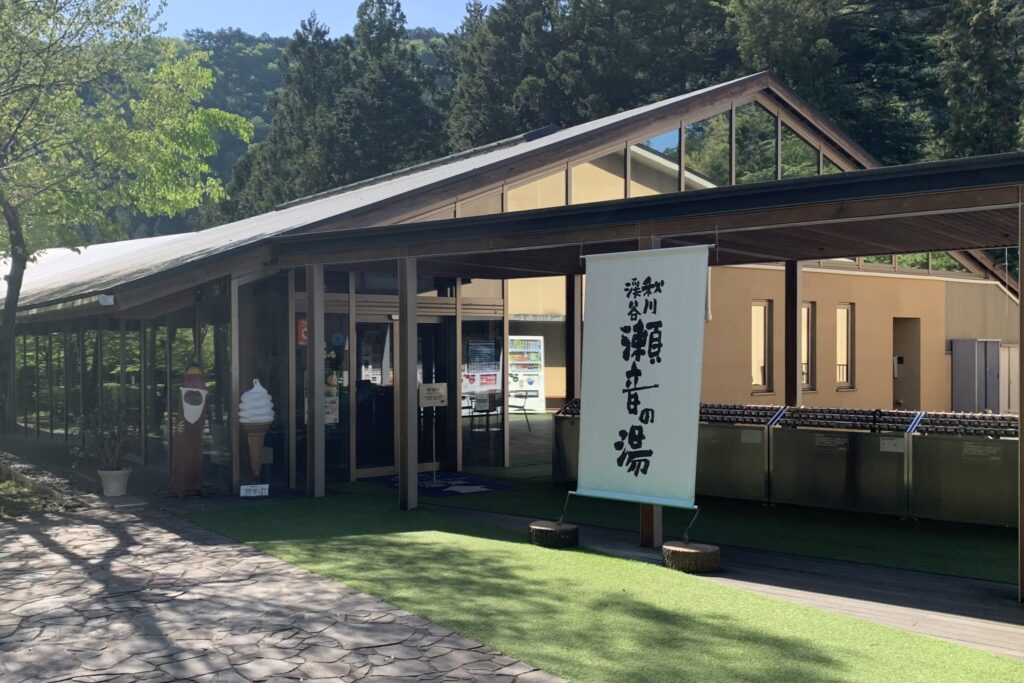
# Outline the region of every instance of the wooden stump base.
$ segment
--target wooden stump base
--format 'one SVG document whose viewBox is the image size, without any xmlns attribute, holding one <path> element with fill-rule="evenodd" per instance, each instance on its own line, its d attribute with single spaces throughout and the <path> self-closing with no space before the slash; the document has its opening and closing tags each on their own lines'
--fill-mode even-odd
<svg viewBox="0 0 1024 683">
<path fill-rule="evenodd" d="M 528 526 L 531 544 L 549 548 L 564 548 L 577 546 L 579 539 L 579 529 L 577 525 L 548 521 L 534 521 Z"/>
<path fill-rule="evenodd" d="M 693 574 L 712 572 L 719 570 L 721 566 L 721 554 L 718 546 L 690 542 L 674 541 L 662 544 L 662 553 L 665 566 L 671 569 Z"/>
</svg>

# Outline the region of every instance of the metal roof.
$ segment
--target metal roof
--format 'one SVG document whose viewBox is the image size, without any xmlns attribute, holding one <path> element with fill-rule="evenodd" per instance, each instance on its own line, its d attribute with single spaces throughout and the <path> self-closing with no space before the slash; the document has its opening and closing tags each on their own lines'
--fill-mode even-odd
<svg viewBox="0 0 1024 683">
<path fill-rule="evenodd" d="M 196 232 L 94 245 L 77 250 L 49 249 L 27 268 L 20 298 L 19 309 L 45 306 L 109 292 L 157 274 L 164 273 L 315 225 L 332 219 L 388 204 L 409 193 L 427 190 L 526 158 L 539 151 L 570 143 L 611 126 L 639 123 L 665 110 L 673 110 L 715 92 L 744 87 L 753 92 L 770 89 L 784 97 L 796 97 L 769 72 L 762 72 L 554 132 L 543 131 L 541 136 L 526 134 L 518 141 L 504 141 L 290 203 L 264 214 Z M 861 154 L 866 154 L 844 135 L 840 142 Z"/>
</svg>

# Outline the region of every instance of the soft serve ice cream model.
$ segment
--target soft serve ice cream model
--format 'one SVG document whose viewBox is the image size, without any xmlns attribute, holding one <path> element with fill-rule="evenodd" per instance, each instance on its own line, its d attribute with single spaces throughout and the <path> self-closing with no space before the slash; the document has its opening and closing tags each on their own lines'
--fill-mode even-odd
<svg viewBox="0 0 1024 683">
<path fill-rule="evenodd" d="M 243 394 L 239 406 L 239 421 L 247 434 L 250 462 L 254 477 L 259 478 L 264 438 L 274 418 L 273 402 L 271 396 L 261 384 L 258 379 L 254 379 L 252 388 Z"/>
</svg>

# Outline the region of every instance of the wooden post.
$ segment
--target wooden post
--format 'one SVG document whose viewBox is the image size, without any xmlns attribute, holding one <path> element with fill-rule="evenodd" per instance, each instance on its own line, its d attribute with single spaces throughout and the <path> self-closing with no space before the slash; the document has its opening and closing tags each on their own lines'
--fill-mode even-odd
<svg viewBox="0 0 1024 683">
<path fill-rule="evenodd" d="M 565 397 L 567 401 L 580 397 L 581 383 L 582 337 L 583 303 L 583 275 L 570 275 L 565 277 L 566 313 L 565 328 L 566 380 Z"/>
<path fill-rule="evenodd" d="M 357 447 L 357 380 L 359 376 L 357 369 L 358 358 L 357 354 L 356 297 L 356 273 L 349 271 L 348 276 L 348 353 L 349 385 L 347 389 L 348 395 L 348 414 L 346 418 L 349 422 L 349 480 L 355 482 L 357 477 L 357 461 L 356 457 Z"/>
<path fill-rule="evenodd" d="M 640 504 L 640 537 L 642 547 L 658 548 L 662 546 L 663 534 L 663 516 L 662 505 Z M 655 236 L 639 238 L 638 250 L 644 250 L 660 248 L 660 238 Z"/>
<path fill-rule="evenodd" d="M 241 482 L 240 461 L 241 440 L 238 408 L 241 394 L 240 325 L 240 297 L 239 292 L 240 284 L 237 278 L 232 277 L 230 285 L 230 360 L 231 394 L 229 416 L 229 425 L 231 460 L 231 469 L 232 495 L 238 496 Z M 156 335 L 154 327 L 153 332 L 155 350 Z M 84 367 L 83 361 L 80 366 Z"/>
<path fill-rule="evenodd" d="M 324 287 L 323 266 L 319 264 L 306 266 L 307 326 L 307 418 L 307 472 L 306 489 L 308 497 L 322 497 L 325 493 L 325 456 L 324 391 L 325 374 L 324 339 Z"/>
<path fill-rule="evenodd" d="M 297 488 L 297 450 L 296 427 L 296 412 L 295 408 L 297 397 L 297 339 L 295 295 L 295 270 L 289 270 L 287 276 L 287 314 L 288 356 L 289 360 L 288 373 L 287 406 L 288 413 L 286 422 L 288 433 L 288 487 L 293 490 Z"/>
<path fill-rule="evenodd" d="M 400 508 L 404 510 L 414 510 L 418 504 L 418 432 L 417 341 L 417 266 L 415 258 L 404 256 L 398 259 L 399 283 L 398 385 L 399 399 L 398 417 L 400 446 L 399 450 Z"/>
<path fill-rule="evenodd" d="M 801 338 L 802 270 L 799 261 L 785 261 L 784 342 L 784 386 L 785 406 L 800 406 L 802 399 L 802 384 L 800 356 Z"/>
</svg>

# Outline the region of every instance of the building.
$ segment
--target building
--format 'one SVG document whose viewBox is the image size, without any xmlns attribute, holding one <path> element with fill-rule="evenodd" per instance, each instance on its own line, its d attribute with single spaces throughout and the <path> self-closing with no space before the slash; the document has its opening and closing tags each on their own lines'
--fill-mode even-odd
<svg viewBox="0 0 1024 683">
<path fill-rule="evenodd" d="M 946 192 L 923 198 L 931 204 L 899 203 L 886 215 L 840 199 L 851 185 L 840 176 L 878 166 L 869 154 L 769 73 L 761 73 L 563 130 L 545 129 L 283 205 L 272 212 L 199 232 L 90 246 L 80 251 L 48 250 L 28 269 L 22 294 L 12 404 L 6 419 L 5 447 L 42 441 L 61 449 L 81 439 L 77 421 L 97 403 L 120 405 L 138 437 L 131 450 L 138 464 L 162 473 L 169 468 L 182 379 L 191 364 L 204 368 L 210 393 L 204 464 L 208 482 L 230 492 L 251 479 L 236 415 L 239 397 L 257 377 L 267 386 L 278 408 L 263 457 L 262 479 L 319 495 L 330 482 L 397 473 L 404 454 L 414 453 L 420 470 L 509 463 L 508 411 L 529 411 L 540 395 L 510 382 L 510 355 L 507 351 L 510 334 L 544 339 L 544 398 L 549 407 L 578 392 L 584 253 L 693 241 L 713 243 L 712 320 L 707 326 L 704 396 L 710 402 L 804 403 L 840 407 L 948 409 L 952 400 L 951 339 L 996 340 L 1008 349 L 1018 343 L 1016 282 L 975 248 L 1018 244 L 1007 225 L 1018 160 L 985 162 L 981 171 L 934 188 L 951 176 L 950 165 L 891 172 L 893 190 L 880 186 L 872 173 L 863 176 L 877 199 L 888 193 Z M 804 262 L 799 389 L 795 391 L 784 354 L 789 266 Z M 410 380 L 449 386 L 449 407 L 417 411 Z M 785 208 L 794 202 L 825 206 L 828 212 L 798 219 Z M 768 221 L 781 228 L 768 239 L 758 236 Z M 403 358 L 410 347 L 416 350 L 415 375 Z M 926 256 L 874 257 L 870 255 L 923 251 Z M 1007 384 L 1005 408 L 1013 408 L 1016 389 Z M 747 205 L 758 222 L 742 228 Z M 848 232 L 828 232 L 847 220 Z"/>
</svg>

